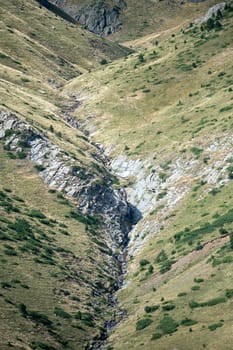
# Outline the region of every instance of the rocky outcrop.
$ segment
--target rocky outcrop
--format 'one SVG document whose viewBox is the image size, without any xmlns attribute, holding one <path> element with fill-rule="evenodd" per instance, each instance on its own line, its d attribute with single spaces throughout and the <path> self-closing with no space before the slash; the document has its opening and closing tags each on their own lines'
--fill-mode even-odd
<svg viewBox="0 0 233 350">
<path fill-rule="evenodd" d="M 178 156 L 173 158 L 163 165 L 157 164 L 153 158 L 149 158 L 144 160 L 138 159 L 128 159 L 125 155 L 121 155 L 111 163 L 113 171 L 119 176 L 126 180 L 134 177 L 134 184 L 130 188 L 126 188 L 128 198 L 131 203 L 136 206 L 143 216 L 143 219 L 133 228 L 129 234 L 128 254 L 134 256 L 144 246 L 148 239 L 160 232 L 161 228 L 165 227 L 170 216 L 172 216 L 177 205 L 193 188 L 200 191 L 198 200 L 203 198 L 210 192 L 215 192 L 230 181 L 229 176 L 229 165 L 232 160 L 233 135 L 229 134 L 218 139 L 210 140 L 206 140 L 199 152 L 203 154 L 198 157 L 193 156 L 191 151 L 189 157 L 185 156 L 184 157 Z"/>
<path fill-rule="evenodd" d="M 70 16 L 76 21 L 82 25 L 91 32 L 105 36 L 109 35 L 115 32 L 120 30 L 122 24 L 120 19 L 120 15 L 122 11 L 126 8 L 126 2 L 123 0 L 116 0 L 112 2 L 116 3 L 113 5 L 105 0 L 94 1 L 90 1 L 83 5 L 75 4 L 68 0 L 51 0 L 51 2 L 61 9 Z"/>
<path fill-rule="evenodd" d="M 224 2 L 217 4 L 211 7 L 203 17 L 199 18 L 193 22 L 195 23 L 193 24 L 198 24 L 206 22 L 207 20 L 213 17 L 213 15 L 216 15 L 220 9 L 220 11 L 223 11 L 225 9 L 226 3 Z"/>
<path fill-rule="evenodd" d="M 118 250 L 123 250 L 128 238 L 128 233 L 131 228 L 134 208 L 127 201 L 126 194 L 123 189 L 116 190 L 112 187 L 110 177 L 107 176 L 107 169 L 105 175 L 96 175 L 79 163 L 53 143 L 47 138 L 16 115 L 7 111 L 0 111 L 0 138 L 5 138 L 5 148 L 18 154 L 24 153 L 27 158 L 34 162 L 38 169 L 40 175 L 46 184 L 53 187 L 71 197 L 76 201 L 77 207 L 83 214 L 100 216 L 105 230 L 108 246 L 114 251 Z"/>
</svg>

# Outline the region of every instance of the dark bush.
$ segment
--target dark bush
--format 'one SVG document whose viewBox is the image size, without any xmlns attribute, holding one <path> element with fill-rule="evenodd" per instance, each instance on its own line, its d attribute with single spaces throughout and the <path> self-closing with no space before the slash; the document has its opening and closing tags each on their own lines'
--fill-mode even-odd
<svg viewBox="0 0 233 350">
<path fill-rule="evenodd" d="M 215 323 L 208 326 L 208 327 L 210 331 L 214 331 L 218 328 L 223 326 L 223 323 L 219 322 L 217 323 Z"/>
<path fill-rule="evenodd" d="M 192 287 L 191 286 L 191 290 L 195 291 L 200 289 L 200 286 L 196 285 Z"/>
<path fill-rule="evenodd" d="M 31 345 L 32 349 L 36 349 L 40 350 L 38 349 L 45 350 L 57 350 L 54 347 L 46 343 L 42 342 L 32 342 Z"/>
<path fill-rule="evenodd" d="M 221 303 L 225 303 L 227 301 L 226 297 L 216 297 L 218 298 L 214 298 L 204 302 L 199 303 L 195 301 L 191 300 L 193 301 L 189 302 L 189 306 L 191 309 L 199 307 L 212 306 L 214 306 Z"/>
<path fill-rule="evenodd" d="M 163 333 L 164 334 L 170 334 L 176 331 L 179 325 L 172 317 L 168 316 L 164 316 L 164 317 L 160 322 L 157 328 L 161 330 Z"/>
<path fill-rule="evenodd" d="M 43 324 L 45 326 L 50 327 L 52 325 L 52 321 L 45 315 L 37 311 L 32 310 L 28 310 L 27 313 L 27 315 L 29 318 L 37 323 Z"/>
<path fill-rule="evenodd" d="M 152 335 L 151 340 L 156 340 L 162 337 L 162 334 L 160 333 L 155 333 L 153 334 Z"/>
<path fill-rule="evenodd" d="M 105 65 L 109 62 L 104 58 L 100 60 L 102 61 L 98 62 L 102 65 Z"/>
<path fill-rule="evenodd" d="M 182 320 L 181 321 L 180 325 L 185 326 L 191 326 L 197 324 L 197 321 L 190 319 L 186 318 Z"/>
<path fill-rule="evenodd" d="M 19 303 L 19 310 L 22 316 L 25 317 L 27 316 L 27 309 L 25 304 L 21 303 L 20 305 Z"/>
<path fill-rule="evenodd" d="M 5 136 L 6 138 L 11 136 L 16 133 L 16 131 L 12 129 L 6 129 L 5 132 Z"/>
<path fill-rule="evenodd" d="M 32 209 L 30 213 L 29 214 L 30 217 L 40 218 L 41 219 L 45 219 L 46 217 L 41 211 L 36 209 Z"/>
<path fill-rule="evenodd" d="M 148 318 L 143 318 L 145 319 L 140 319 L 142 320 L 137 321 L 136 326 L 136 330 L 138 330 L 136 331 L 141 330 L 149 326 L 153 321 L 152 319 Z"/>
<path fill-rule="evenodd" d="M 227 289 L 225 293 L 225 295 L 228 299 L 233 298 L 233 289 Z"/>
<path fill-rule="evenodd" d="M 54 312 L 55 315 L 62 318 L 66 319 L 70 319 L 72 316 L 61 308 L 59 307 L 55 307 Z"/>
<path fill-rule="evenodd" d="M 146 313 L 151 313 L 159 309 L 160 306 L 158 305 L 155 305 L 151 306 L 146 306 L 144 309 Z"/>
<path fill-rule="evenodd" d="M 40 172 L 41 172 L 46 169 L 45 168 L 43 165 L 35 165 L 35 169 Z"/>
<path fill-rule="evenodd" d="M 163 311 L 169 311 L 173 310 L 176 306 L 173 304 L 166 304 L 168 305 L 163 305 L 162 307 Z"/>
<path fill-rule="evenodd" d="M 202 278 L 194 278 L 194 282 L 196 283 L 200 283 L 204 282 L 204 279 Z"/>
<path fill-rule="evenodd" d="M 141 259 L 139 263 L 140 267 L 144 267 L 144 266 L 149 264 L 150 262 L 146 259 Z"/>
<path fill-rule="evenodd" d="M 18 153 L 17 151 L 17 157 L 20 159 L 25 159 L 27 157 L 27 153 L 23 151 L 19 151 Z"/>
</svg>

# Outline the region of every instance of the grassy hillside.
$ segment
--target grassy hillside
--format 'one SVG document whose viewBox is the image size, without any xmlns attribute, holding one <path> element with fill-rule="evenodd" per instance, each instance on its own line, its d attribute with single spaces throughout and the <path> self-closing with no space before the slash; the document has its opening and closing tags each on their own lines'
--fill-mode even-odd
<svg viewBox="0 0 233 350">
<path fill-rule="evenodd" d="M 66 85 L 65 90 L 79 95 L 84 104 L 76 112 L 77 117 L 89 128 L 87 120 L 91 120 L 95 138 L 99 140 L 107 148 L 114 148 L 114 155 L 124 152 L 131 157 L 144 157 L 152 153 L 167 156 L 174 153 L 187 151 L 194 144 L 199 145 L 207 139 L 214 138 L 231 129 L 232 95 L 232 12 L 227 12 L 221 22 L 222 26 L 220 30 L 215 29 L 211 30 L 203 29 L 199 26 L 191 27 L 184 27 L 178 31 L 171 32 L 166 36 L 159 37 L 140 52 L 131 55 L 127 58 L 113 63 L 102 69 L 76 79 Z"/>
<path fill-rule="evenodd" d="M 69 23 L 40 6 L 37 2 L 33 1 L 2 1 L 1 8 L 1 63 L 10 67 L 31 75 L 35 74 L 39 78 L 46 77 L 46 80 L 53 79 L 67 79 L 77 75 L 85 69 L 90 69 L 97 64 L 102 58 L 111 59 L 117 58 L 125 54 L 128 51 L 111 42 L 95 36 L 76 25 Z"/>
<path fill-rule="evenodd" d="M 66 85 L 65 92 L 78 94 L 82 102 L 81 108 L 76 111 L 76 116 L 91 131 L 93 139 L 100 141 L 114 159 L 124 155 L 125 162 L 119 163 L 119 174 L 129 168 L 134 176 L 127 175 L 123 179 L 131 199 L 140 197 L 140 187 L 146 188 L 141 180 L 140 172 L 152 177 L 160 169 L 158 175 L 163 191 L 156 196 L 154 209 L 146 213 L 131 237 L 130 248 L 145 236 L 149 237 L 134 256 L 129 257 L 128 272 L 124 288 L 118 294 L 122 307 L 126 309 L 128 315 L 111 333 L 108 344 L 109 349 L 199 349 L 230 349 L 232 340 L 232 271 L 233 253 L 229 238 L 232 233 L 232 209 L 231 140 L 228 149 L 226 139 L 232 140 L 232 67 L 232 11 L 227 9 L 211 29 L 207 24 L 192 26 L 186 25 L 140 39 L 133 43 L 138 51 L 127 58 L 113 63 L 99 70 L 75 79 Z M 184 197 L 168 211 L 167 200 L 172 207 L 172 198 L 165 199 L 169 190 L 184 193 Z M 190 170 L 177 181 L 184 163 Z M 221 184 L 223 167 L 227 172 L 228 181 Z M 213 155 L 221 139 L 224 145 L 221 151 Z M 138 172 L 128 165 L 133 161 Z M 148 186 L 148 193 L 158 190 Z M 177 164 L 177 173 L 171 170 Z M 192 167 L 198 161 L 198 169 Z M 140 168 L 137 162 L 143 162 Z M 137 191 L 133 197 L 131 191 Z"/>
<path fill-rule="evenodd" d="M 112 318 L 111 328 L 117 318 L 123 320 L 112 330 L 104 349 L 189 349 L 230 350 L 232 342 L 232 303 L 233 299 L 232 266 L 233 259 L 232 240 L 233 213 L 232 208 L 232 132 L 233 88 L 232 9 L 229 8 L 211 22 L 196 26 L 188 24 L 195 17 L 199 17 L 213 1 L 181 5 L 176 2 L 127 2 L 128 7 L 122 15 L 123 29 L 111 38 L 118 41 L 129 40 L 125 45 L 134 47 L 135 52 L 89 33 L 41 8 L 36 1 L 3 1 L 1 7 L 0 93 L 2 98 L 2 108 L 16 113 L 39 133 L 61 149 L 65 158 L 75 162 L 74 171 L 87 170 L 80 174 L 86 182 L 87 172 L 98 187 L 112 182 L 116 188 L 125 187 L 133 205 L 142 207 L 143 217 L 129 235 L 128 262 L 125 284 L 118 294 L 120 306 L 127 313 L 119 312 L 109 292 L 116 287 L 116 260 L 109 248 L 103 225 L 90 221 L 76 209 L 79 198 L 68 199 L 53 187 L 47 187 L 39 176 L 40 166 L 33 164 L 20 149 L 13 151 L 4 143 L 13 135 L 10 129 L 0 143 L 0 309 L 1 349 L 72 350 L 93 349 L 87 345 L 100 334 L 105 337 L 104 323 Z M 82 129 L 89 131 L 92 140 L 102 145 L 113 159 L 124 158 L 116 172 L 128 174 L 117 180 L 101 160 L 101 152 Z M 27 142 L 22 138 L 18 146 L 27 147 Z M 110 215 L 107 222 L 110 228 L 114 218 Z M 76 127 L 69 125 L 78 120 Z"/>
<path fill-rule="evenodd" d="M 48 188 L 42 181 L 38 173 L 41 169 L 25 158 L 23 152 L 12 153 L 4 146 L 5 138 L 0 143 L 0 241 L 1 285 L 0 299 L 1 319 L 0 326 L 1 332 L 0 349 L 84 349 L 91 340 L 102 332 L 104 321 L 112 316 L 108 304 L 108 291 L 112 284 L 112 268 L 102 227 L 85 223 L 85 217 L 71 215 L 77 210 L 75 203 L 67 199 L 53 188 Z M 65 118 L 75 102 L 72 98 L 62 97 L 58 89 L 67 80 L 100 65 L 100 60 L 104 58 L 110 60 L 123 56 L 130 51 L 101 38 L 96 37 L 77 26 L 68 23 L 39 6 L 36 1 L 3 1 L 1 5 L 0 78 L 1 110 L 6 108 L 17 113 L 38 131 L 62 149 L 80 165 L 99 177 L 105 176 L 102 163 L 98 164 L 99 155 L 94 145 L 89 143 L 83 132 L 70 126 Z"/>
<path fill-rule="evenodd" d="M 233 251 L 230 247 L 229 237 L 223 235 L 232 231 L 232 182 L 215 196 L 211 194 L 201 200 L 199 196 L 190 195 L 182 205 L 176 208 L 175 215 L 171 218 L 167 227 L 152 239 L 148 243 L 136 258 L 130 261 L 129 268 L 128 282 L 119 294 L 119 298 L 128 313 L 123 322 L 115 328 L 110 336 L 110 345 L 115 349 L 147 349 L 156 348 L 165 350 L 174 348 L 181 349 L 231 349 L 232 335 L 232 316 L 231 314 L 233 289 L 232 274 Z M 213 230 L 209 230 L 209 223 L 213 224 Z"/>
<path fill-rule="evenodd" d="M 1 144 L 1 156 L 0 227 L 1 250 L 0 254 L 1 272 L 1 326 L 1 336 L 0 347 L 5 350 L 10 348 L 25 349 L 83 349 L 89 340 L 91 335 L 97 335 L 103 323 L 103 317 L 109 316 L 105 312 L 107 300 L 103 290 L 111 281 L 111 277 L 107 271 L 107 260 L 104 261 L 100 248 L 91 238 L 93 234 L 88 231 L 86 225 L 71 217 L 71 212 L 76 210 L 76 206 L 64 198 L 62 194 L 46 187 L 38 176 L 38 170 L 27 159 L 11 159 L 13 155 L 5 152 Z M 104 280 L 102 288 L 95 283 Z M 97 232 L 100 240 L 101 234 L 97 228 L 92 227 Z"/>
<path fill-rule="evenodd" d="M 188 23 L 194 18 L 200 16 L 213 4 L 218 3 L 218 1 L 206 1 L 202 3 L 197 3 L 174 1 L 158 1 L 160 0 L 142 1 L 136 2 L 132 0 L 127 0 L 127 9 L 123 11 L 121 17 L 123 25 L 121 31 L 113 35 L 113 38 L 121 42 L 130 40 L 144 36 L 151 33 L 160 32 L 176 26 L 186 21 Z"/>
<path fill-rule="evenodd" d="M 136 38 L 139 38 L 151 33 L 160 32 L 183 23 L 184 21 L 188 23 L 194 18 L 202 15 L 212 4 L 219 3 L 215 0 L 209 0 L 199 3 L 183 2 L 175 0 L 171 1 L 147 0 L 138 1 L 130 0 L 125 0 L 126 7 L 121 5 L 123 8 L 120 12 L 120 20 L 122 24 L 120 30 L 110 36 L 111 40 L 122 42 L 132 40 Z M 95 1 L 87 0 L 69 0 L 67 1 L 61 1 L 63 10 L 67 7 L 69 13 L 69 6 L 74 6 L 81 7 L 95 4 Z M 111 8 L 119 5 L 118 1 L 109 0 L 105 0 L 99 3 L 105 4 Z M 59 6 L 59 2 L 51 1 L 54 2 Z M 80 9 L 77 9 L 77 13 L 79 13 Z M 71 12 L 75 13 L 75 9 Z M 100 9 L 100 14 L 102 14 Z"/>
</svg>

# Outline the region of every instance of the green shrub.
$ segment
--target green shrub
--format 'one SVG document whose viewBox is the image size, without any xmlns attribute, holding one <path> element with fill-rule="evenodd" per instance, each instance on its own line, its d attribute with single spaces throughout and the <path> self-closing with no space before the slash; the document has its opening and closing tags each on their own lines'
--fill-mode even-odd
<svg viewBox="0 0 233 350">
<path fill-rule="evenodd" d="M 155 261 L 156 263 L 160 263 L 166 261 L 168 258 L 166 252 L 163 250 L 161 250 L 159 254 L 156 256 Z"/>
<path fill-rule="evenodd" d="M 139 263 L 140 267 L 144 267 L 146 265 L 150 263 L 147 259 L 141 259 Z"/>
<path fill-rule="evenodd" d="M 157 195 L 157 200 L 159 200 L 166 196 L 167 194 L 167 190 L 166 189 L 162 191 Z"/>
<path fill-rule="evenodd" d="M 225 293 L 225 295 L 228 299 L 233 298 L 233 289 L 227 289 Z"/>
<path fill-rule="evenodd" d="M 154 272 L 154 268 L 151 264 L 148 269 L 148 274 L 152 274 Z"/>
<path fill-rule="evenodd" d="M 185 326 L 191 326 L 197 324 L 197 321 L 191 319 L 185 318 L 186 319 L 182 319 L 180 323 L 180 325 Z"/>
<path fill-rule="evenodd" d="M 201 302 L 201 306 L 214 306 L 221 303 L 225 303 L 226 302 L 226 298 L 224 297 L 216 297 L 218 298 L 214 298 L 202 303 Z"/>
<path fill-rule="evenodd" d="M 45 168 L 43 165 L 35 165 L 35 169 L 40 172 L 41 172 L 46 169 Z"/>
<path fill-rule="evenodd" d="M 28 310 L 27 313 L 27 315 L 29 318 L 37 323 L 43 324 L 45 326 L 50 327 L 52 325 L 52 321 L 45 315 L 37 311 L 32 310 Z"/>
<path fill-rule="evenodd" d="M 15 233 L 13 237 L 18 240 L 25 240 L 33 236 L 31 227 L 30 223 L 26 220 L 21 218 L 16 218 L 15 222 L 8 224 L 8 228 L 15 231 Z"/>
<path fill-rule="evenodd" d="M 20 305 L 19 303 L 19 310 L 22 316 L 25 317 L 27 316 L 27 309 L 25 304 L 21 303 Z"/>
<path fill-rule="evenodd" d="M 70 211 L 70 217 L 71 217 L 76 220 L 84 224 L 89 225 L 94 227 L 98 227 L 100 225 L 100 221 L 98 217 L 97 216 L 85 215 L 85 216 L 77 212 L 78 211 L 73 211 Z"/>
<path fill-rule="evenodd" d="M 157 327 L 159 329 L 164 333 L 162 334 L 170 334 L 176 331 L 179 325 L 172 317 L 168 316 L 164 316 L 164 318 L 162 319 Z"/>
<path fill-rule="evenodd" d="M 3 249 L 5 250 L 3 251 L 5 255 L 6 254 L 8 256 L 16 256 L 17 254 L 15 250 L 14 249 L 14 248 L 9 249 L 8 247 L 7 249 Z"/>
<path fill-rule="evenodd" d="M 170 270 L 172 265 L 172 262 L 170 260 L 166 260 L 168 261 L 163 262 L 160 268 L 160 273 L 162 274 Z"/>
<path fill-rule="evenodd" d="M 160 306 L 158 305 L 154 305 L 152 306 L 146 306 L 144 309 L 145 312 L 147 313 L 151 313 L 159 309 Z"/>
<path fill-rule="evenodd" d="M 16 133 L 16 131 L 12 129 L 6 129 L 5 132 L 5 137 L 9 137 Z"/>
<path fill-rule="evenodd" d="M 81 316 L 82 323 L 83 323 L 88 326 L 91 327 L 95 327 L 95 325 L 93 321 L 93 316 L 89 313 L 82 313 L 82 318 Z"/>
<path fill-rule="evenodd" d="M 41 350 L 39 349 L 44 350 L 57 350 L 54 347 L 46 343 L 42 342 L 33 342 L 29 345 L 31 345 L 32 349 Z"/>
<path fill-rule="evenodd" d="M 194 282 L 196 283 L 200 283 L 204 282 L 204 279 L 202 278 L 194 278 Z"/>
<path fill-rule="evenodd" d="M 66 319 L 70 319 L 72 316 L 61 308 L 59 307 L 55 307 L 54 312 L 55 315 L 62 318 Z"/>
<path fill-rule="evenodd" d="M 191 290 L 195 291 L 200 289 L 200 286 L 196 285 L 194 286 L 193 287 L 192 285 Z"/>
<path fill-rule="evenodd" d="M 149 318 L 145 318 L 143 319 L 142 319 L 138 321 L 137 320 L 136 326 L 136 330 L 138 330 L 136 331 L 141 330 L 149 326 L 149 325 L 154 321 Z"/>
<path fill-rule="evenodd" d="M 30 217 L 40 218 L 41 219 L 45 219 L 46 217 L 41 211 L 36 209 L 32 209 L 30 213 L 29 214 Z"/>
<path fill-rule="evenodd" d="M 215 323 L 208 326 L 208 328 L 210 331 L 214 331 L 218 328 L 223 326 L 223 323 L 219 322 L 217 323 Z"/>
<path fill-rule="evenodd" d="M 229 179 L 233 179 L 233 166 L 229 166 L 227 169 L 228 171 L 228 175 Z"/>
<path fill-rule="evenodd" d="M 0 287 L 4 289 L 11 288 L 11 285 L 9 283 L 5 282 L 0 282 Z"/>
<path fill-rule="evenodd" d="M 191 309 L 199 307 L 214 306 L 221 303 L 225 303 L 227 301 L 226 297 L 216 297 L 218 298 L 214 298 L 204 302 L 199 303 L 195 301 L 193 301 L 193 300 L 189 302 L 189 306 Z"/>
<path fill-rule="evenodd" d="M 192 309 L 196 308 L 200 306 L 199 303 L 193 300 L 189 302 L 189 307 Z"/>
<path fill-rule="evenodd" d="M 105 65 L 109 62 L 104 58 L 100 60 L 102 61 L 98 62 L 102 65 Z"/>
<path fill-rule="evenodd" d="M 81 320 L 82 318 L 82 313 L 79 311 L 74 315 L 75 319 Z M 76 300 L 72 298 L 74 297 L 71 297 L 71 300 L 74 300 Z M 79 297 L 77 301 L 80 301 Z"/>
<path fill-rule="evenodd" d="M 197 157 L 201 156 L 200 155 L 203 151 L 203 149 L 197 147 L 193 147 L 189 150 Z"/>
<path fill-rule="evenodd" d="M 169 311 L 173 310 L 176 306 L 175 305 L 170 303 L 170 304 L 163 305 L 162 307 L 163 311 Z"/>
<path fill-rule="evenodd" d="M 23 151 L 19 151 L 18 153 L 17 151 L 17 157 L 20 159 L 25 159 L 27 157 L 27 153 Z"/>
<path fill-rule="evenodd" d="M 138 60 L 141 64 L 142 63 L 145 61 L 144 56 L 141 52 L 138 56 Z"/>
<path fill-rule="evenodd" d="M 233 109 L 233 107 L 231 106 L 226 106 L 222 108 L 218 111 L 221 112 L 223 112 L 228 111 Z"/>
<path fill-rule="evenodd" d="M 155 333 L 153 334 L 152 335 L 151 340 L 156 340 L 162 337 L 162 334 L 160 333 Z"/>
</svg>

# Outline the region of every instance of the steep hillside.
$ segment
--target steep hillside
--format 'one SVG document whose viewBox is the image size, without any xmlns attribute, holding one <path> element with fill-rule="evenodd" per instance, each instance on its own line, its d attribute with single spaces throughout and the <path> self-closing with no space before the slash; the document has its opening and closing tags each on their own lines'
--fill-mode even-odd
<svg viewBox="0 0 233 350">
<path fill-rule="evenodd" d="M 137 37 L 141 37 L 147 34 L 161 31 L 170 28 L 186 21 L 188 23 L 206 10 L 212 4 L 219 3 L 215 0 L 199 1 L 180 1 L 174 0 L 170 1 L 148 0 L 139 1 L 129 0 L 101 0 L 96 1 L 88 0 L 51 0 L 50 2 L 63 10 L 85 27 L 92 32 L 105 36 L 110 35 L 112 39 L 120 41 L 131 40 Z"/>
<path fill-rule="evenodd" d="M 0 92 L 1 96 L 0 119 L 0 210 L 1 312 L 0 328 L 1 332 L 0 349 L 86 349 L 94 338 L 105 337 L 106 327 L 109 321 L 113 322 L 116 312 L 116 303 L 111 293 L 121 285 L 121 261 L 127 234 L 131 226 L 130 217 L 131 208 L 125 198 L 124 192 L 113 188 L 113 183 L 118 181 L 109 171 L 106 158 L 95 144 L 89 142 L 79 125 L 70 115 L 70 111 L 80 103 L 73 98 L 61 96 L 59 89 L 68 79 L 99 66 L 101 59 L 110 60 L 127 55 L 129 50 L 82 30 L 79 26 L 66 22 L 38 5 L 37 1 L 2 1 L 1 8 Z"/>
<path fill-rule="evenodd" d="M 128 50 L 108 41 L 93 35 L 88 32 L 83 30 L 77 25 L 68 22 L 55 15 L 41 6 L 35 1 L 7 1 L 3 0 L 1 3 L 1 48 L 2 52 L 1 59 L 1 63 L 15 69 L 40 76 L 47 73 L 47 79 L 53 79 L 56 75 L 61 78 L 69 78 L 77 75 L 84 70 L 93 68 L 103 58 L 110 60 L 124 56 Z"/>
<path fill-rule="evenodd" d="M 65 92 L 75 94 L 82 104 L 75 113 L 79 121 L 88 129 L 93 139 L 100 141 L 112 159 L 112 168 L 120 176 L 128 194 L 128 199 L 142 214 L 143 218 L 129 234 L 128 252 L 129 256 L 128 271 L 125 285 L 118 296 L 128 315 L 111 333 L 109 347 L 116 349 L 149 349 L 153 346 L 160 349 L 230 349 L 232 338 L 231 330 L 232 324 L 231 311 L 232 299 L 232 246 L 229 242 L 229 234 L 232 238 L 232 106 L 232 52 L 232 9 L 228 8 L 207 21 L 164 32 L 157 36 L 138 40 L 135 46 L 140 50 L 126 59 L 115 62 L 98 71 L 74 80 L 65 86 Z"/>
<path fill-rule="evenodd" d="M 233 87 L 232 6 L 223 4 L 213 9 L 214 15 L 197 20 L 215 0 L 198 3 L 159 2 L 153 1 L 136 3 L 128 0 L 118 14 L 122 29 L 111 35 L 114 40 L 129 40 L 124 47 L 93 34 L 47 10 L 36 1 L 3 0 L 1 9 L 0 91 L 2 99 L 0 111 L 0 309 L 1 349 L 47 350 L 142 349 L 189 349 L 230 350 L 232 342 L 232 314 L 233 286 L 232 282 L 233 240 L 232 182 L 233 174 L 232 133 Z M 94 2 L 100 6 L 122 6 L 122 1 Z M 79 2 L 88 11 L 90 2 Z M 68 5 L 77 6 L 77 1 L 66 1 Z M 53 2 L 63 6 L 63 0 Z"/>
</svg>

